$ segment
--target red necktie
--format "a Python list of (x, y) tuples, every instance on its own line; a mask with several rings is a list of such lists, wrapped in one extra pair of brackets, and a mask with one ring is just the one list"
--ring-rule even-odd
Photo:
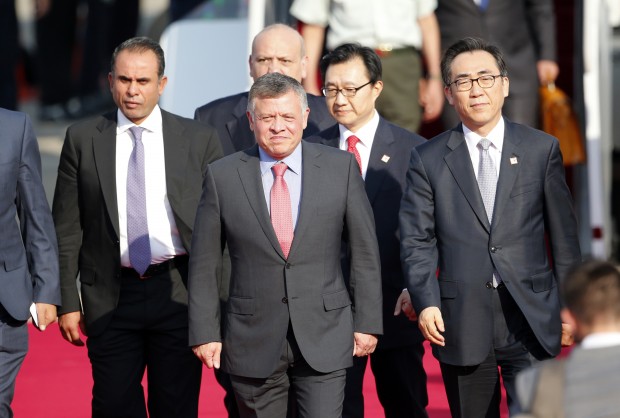
[(288, 167), (283, 163), (277, 163), (272, 166), (275, 177), (273, 185), (270, 194), (271, 216), (272, 223), (277, 237), (285, 257), (288, 258), (289, 253), (292, 242), (294, 236), (290, 196), (287, 185), (283, 177)]
[(362, 166), (361, 157), (356, 147), (357, 143), (360, 142), (360, 139), (354, 135), (352, 135), (347, 138), (348, 146), (347, 151), (353, 154), (359, 166), (360, 172), (361, 175), (362, 173)]

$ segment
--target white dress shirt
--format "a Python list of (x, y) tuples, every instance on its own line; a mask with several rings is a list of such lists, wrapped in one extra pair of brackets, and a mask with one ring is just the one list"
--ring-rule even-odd
[(349, 130), (339, 123), (340, 138), (339, 143), (339, 149), (347, 151), (348, 149), (348, 137), (354, 135), (361, 140), (357, 143), (356, 148), (360, 155), (362, 166), (361, 168), (362, 176), (365, 179), (368, 167), (371, 152), (374, 139), (379, 122), (379, 113), (375, 110), (372, 119), (355, 133)]
[[(166, 174), (161, 110), (157, 105), (146, 120), (139, 126), (143, 128), (142, 141), (144, 146), (145, 162), (145, 181), (147, 214), (151, 251), (151, 264), (157, 264), (179, 255), (187, 253), (181, 241), (172, 210), (167, 197)], [(132, 267), (129, 258), (127, 236), (127, 181), (128, 163), (133, 147), (133, 138), (129, 128), (136, 125), (125, 117), (119, 109), (117, 113), (116, 150), (116, 184), (120, 239), (121, 265), (125, 267)]]
[[(489, 148), (489, 155), (493, 163), (496, 170), (497, 176), (499, 179), (501, 160), (501, 155), (503, 146), (505, 126), (503, 116), (494, 128), (489, 133), (485, 138), (489, 140), (492, 144)], [(465, 137), (475, 175), (478, 177), (479, 160), (480, 156), (480, 149), (476, 146), (483, 137), (482, 137), (472, 131), (463, 124), (463, 130)]]

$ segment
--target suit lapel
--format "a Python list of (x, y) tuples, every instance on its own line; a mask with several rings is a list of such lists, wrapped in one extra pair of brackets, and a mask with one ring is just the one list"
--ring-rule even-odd
[(461, 127), (460, 130), (453, 130), (449, 139), (446, 145), (451, 151), (444, 156), (444, 160), (451, 172), (456, 182), (469, 203), (472, 209), (486, 230), (490, 233), (490, 226), (471, 162), (471, 159)]
[(97, 131), (93, 136), (93, 152), (101, 189), (108, 214), (117, 236), (120, 236), (116, 184), (116, 129), (117, 125), (116, 116), (116, 112), (105, 115), (103, 120), (97, 126)]
[(515, 136), (512, 128), (512, 124), (505, 119), (505, 131), (500, 164), (500, 173), (497, 186), (494, 212), (493, 227), (497, 226), (508, 201), (521, 166), (521, 159), (522, 153), (518, 145), (521, 142), (519, 138)]
[(255, 145), (246, 151), (240, 154), (240, 158), (243, 163), (239, 165), (238, 172), (244, 191), (251, 207), (265, 235), (266, 235), (274, 249), (284, 258), (284, 255), (272, 225), (264, 194), (260, 171), (260, 161), (258, 153), (258, 145)]
[(365, 179), (365, 187), (369, 201), (372, 206), (376, 196), (382, 185), (388, 169), (392, 152), (392, 146), (395, 140), (389, 127), (385, 121), (381, 118), (374, 138)]
[(302, 140), (302, 192), (298, 218), (293, 241), (289, 255), (289, 260), (294, 253), (302, 240), (303, 242), (303, 236), (308, 227), (312, 227), (314, 220), (314, 215), (318, 210), (317, 205), (320, 201), (321, 191), (321, 168), (319, 158), (321, 152), (314, 147), (306, 146), (306, 142)]

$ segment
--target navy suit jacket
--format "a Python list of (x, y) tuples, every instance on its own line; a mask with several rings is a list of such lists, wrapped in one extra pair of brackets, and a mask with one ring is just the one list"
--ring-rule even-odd
[[(256, 141), (253, 133), (250, 128), (246, 112), (248, 100), (248, 91), (213, 101), (196, 109), (194, 119), (216, 128), (222, 147), (225, 156), (251, 147)], [(327, 109), (324, 97), (315, 96), (311, 94), (307, 94), (308, 105), (310, 109), (307, 126), (303, 134), (305, 138), (317, 133), (335, 123)]]
[[(410, 321), (405, 315), (394, 316), (394, 307), (399, 296), (405, 287), (399, 253), (400, 246), (398, 216), (401, 198), (404, 191), (409, 159), (412, 148), (425, 142), (424, 138), (381, 118), (374, 138), (365, 179), (365, 189), (373, 211), (380, 254), (383, 297), (383, 317), (384, 333), (379, 339), (378, 349), (409, 345), (421, 342), (423, 338), (415, 322)], [(308, 140), (338, 148), (340, 137), (339, 125), (336, 124)], [(346, 275), (349, 262), (344, 248), (343, 269)]]
[(60, 305), (60, 295), (57, 242), (50, 210), (42, 183), (41, 162), (37, 141), (29, 117), (23, 113), (0, 109), (0, 228), (2, 232), (0, 243), (0, 304), (16, 320), (25, 321), (30, 317), (29, 308), (32, 302), (37, 302)]
[[(400, 209), (401, 255), (406, 282), (417, 313), (430, 306), (440, 307), (445, 325), (445, 347), (433, 346), (434, 355), (442, 362), (459, 366), (478, 365), (487, 357), (493, 344), (492, 295), (487, 285), (496, 270), (524, 315), (541, 346), (552, 357), (560, 352), (561, 323), (558, 283), (567, 273), (571, 265), (580, 259), (577, 225), (570, 192), (566, 184), (558, 140), (540, 131), (505, 120), (505, 131), (495, 203), (493, 225), (489, 224), (461, 124), (412, 150), (406, 190)], [(546, 234), (549, 242), (551, 259), (546, 244)]]

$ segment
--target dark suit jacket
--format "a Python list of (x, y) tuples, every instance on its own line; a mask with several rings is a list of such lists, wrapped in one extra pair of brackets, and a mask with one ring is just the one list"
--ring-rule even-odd
[[(216, 128), (225, 155), (229, 155), (235, 152), (251, 147), (256, 141), (253, 133), (250, 128), (246, 112), (249, 92), (245, 92), (213, 101), (196, 109), (194, 119)], [(311, 136), (330, 126), (335, 122), (328, 111), (325, 102), (325, 98), (308, 94), (307, 97), (310, 110), (307, 127), (304, 131), (304, 138)]]
[[(53, 206), (53, 214), (58, 236), (62, 293), (62, 313), (81, 311), (76, 278), (80, 274), (82, 302), (87, 330), (90, 336), (102, 333), (113, 314), (118, 302), (120, 289), (120, 252), (115, 163), (117, 111), (68, 127), (60, 160)], [(208, 163), (222, 156), (218, 139), (214, 130), (189, 119), (182, 118), (162, 110), (163, 138), (164, 142), (167, 195), (182, 242), (186, 250), (190, 251), (193, 223), (202, 188), (201, 185)]]
[[(492, 303), (491, 292), (485, 285), (492, 277), (494, 268), (526, 318), (543, 349), (551, 355), (558, 355), (560, 348), (561, 322), (559, 312), (558, 281), (564, 277), (569, 266), (580, 259), (577, 225), (572, 207), (572, 198), (565, 181), (558, 141), (547, 134), (506, 120), (505, 133), (496, 195), (493, 224), (489, 225), (461, 125), (412, 150), (406, 191), (401, 204), (400, 220), (401, 236), (401, 257), (408, 287), (417, 313), (430, 306), (440, 306), (445, 324), (446, 347), (434, 347), (434, 352), (440, 361), (459, 366), (480, 364), (489, 354), (493, 339)], [(545, 232), (548, 236), (553, 262), (549, 259), (545, 241)]]
[[(351, 367), (354, 331), (375, 334), (382, 333), (380, 272), (379, 257), (371, 210), (357, 166), (351, 154), (320, 145), (303, 142), (302, 193), (298, 220), (289, 257), (285, 259), (272, 226), (260, 176), (258, 146), (226, 157), (210, 165), (196, 221), (190, 269), (189, 289), (190, 345), (223, 341), (222, 369), (231, 374), (262, 379), (272, 374), (280, 358), (290, 321), (297, 342), (304, 358), (313, 369), (319, 372), (328, 372)], [(232, 267), (229, 298), (224, 313), (223, 329), (220, 329), (220, 307), (217, 289), (217, 265), (224, 243), (228, 244)], [(352, 243), (351, 293), (347, 290), (342, 274), (339, 255), (342, 235), (345, 231)]]
[(435, 12), (438, 20), (441, 33), (441, 44), (444, 51), (455, 42), (467, 36), (479, 37), (498, 45), (502, 50), (508, 68), (511, 95), (537, 95), (539, 83), (535, 64), (537, 60), (556, 60), (556, 41), (553, 8), (553, 0), (490, 0), (487, 10), (483, 13), (473, 0), (438, 0), (438, 6)]
[[(421, 136), (399, 127), (381, 118), (374, 139), (365, 180), (365, 189), (373, 210), (381, 261), (383, 301), (383, 319), (384, 331), (379, 340), (379, 348), (388, 348), (422, 342), (423, 338), (417, 327), (417, 323), (410, 321), (405, 315), (393, 316), (396, 301), (405, 287), (399, 255), (399, 238), (398, 215), (401, 198), (405, 188), (405, 182), (411, 148), (426, 142)], [(309, 141), (318, 141), (326, 145), (338, 148), (340, 136), (339, 125), (335, 124), (315, 137), (308, 138)], [(347, 279), (348, 258), (343, 260), (343, 271)]]
[(58, 256), (56, 240), (52, 218), (42, 182), (41, 169), (41, 161), (37, 141), (29, 118), (23, 113), (0, 109), (0, 228), (2, 232), (0, 243), (0, 305), (15, 319), (25, 321), (30, 317), (29, 308), (32, 302), (39, 302), (60, 305), (60, 291), (58, 275)]

